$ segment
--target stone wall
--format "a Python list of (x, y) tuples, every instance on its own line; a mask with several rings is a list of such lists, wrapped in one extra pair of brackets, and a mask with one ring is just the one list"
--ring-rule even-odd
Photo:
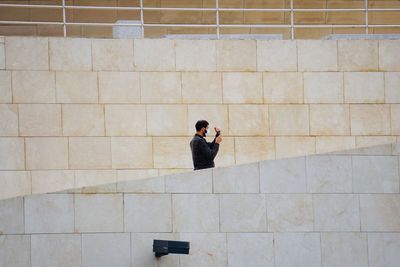
[(128, 179), (161, 175), (190, 170), (192, 166), (189, 142), (194, 132), (194, 124), (199, 119), (207, 119), (212, 125), (222, 127), (224, 139), (216, 162), (217, 166), (223, 166), (356, 148), (399, 141), (400, 131), (400, 41), (392, 40), (370, 41), (362, 40), (324, 41), (308, 40), (286, 41), (224, 40), (183, 40), (149, 39), (122, 40), (24, 37), (2, 37), (0, 41), (0, 170), (0, 194), (2, 198), (35, 193), (41, 193), (99, 183), (110, 183)]

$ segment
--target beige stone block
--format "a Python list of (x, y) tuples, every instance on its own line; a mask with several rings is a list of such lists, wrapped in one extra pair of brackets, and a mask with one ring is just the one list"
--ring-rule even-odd
[(339, 70), (344, 71), (374, 71), (378, 70), (378, 41), (374, 40), (338, 40), (338, 60)]
[(228, 105), (188, 105), (188, 127), (187, 131), (188, 135), (193, 135), (196, 131), (195, 125), (198, 120), (207, 120), (209, 123), (209, 132), (208, 136), (213, 137), (215, 136), (215, 132), (214, 127), (217, 127), (221, 129), (221, 134), (224, 135), (228, 130)]
[(216, 64), (217, 53), (216, 42), (213, 40), (175, 40), (176, 66), (176, 71), (216, 71), (217, 62)]
[(165, 177), (165, 191), (169, 193), (212, 193), (213, 183), (213, 177), (212, 172), (210, 168), (206, 169), (193, 172), (182, 173), (167, 175)]
[(263, 74), (263, 77), (264, 103), (303, 103), (303, 77), (301, 73), (291, 72), (267, 72)]
[(184, 168), (177, 168), (175, 169), (157, 169), (160, 176), (162, 176), (174, 174), (190, 172), (192, 171), (192, 169)]
[(301, 156), (315, 154), (315, 137), (276, 137), (276, 158), (283, 158)]
[(3, 266), (18, 266), (25, 267), (30, 266), (31, 256), (31, 248), (30, 250), (31, 243), (31, 239), (29, 235), (2, 235), (0, 238), (1, 245), (0, 248), (0, 264)]
[(368, 253), (370, 262), (370, 266), (375, 266), (396, 267), (400, 259), (400, 253), (399, 255), (400, 247), (400, 233), (368, 233)]
[(213, 193), (260, 193), (259, 183), (259, 163), (251, 163), (253, 164), (237, 165), (232, 166), (225, 168), (217, 168), (213, 169)]
[(268, 110), (268, 105), (229, 105), (229, 135), (242, 135), (255, 136), (253, 135), (264, 136), (269, 135)]
[(390, 135), (390, 105), (381, 105), (377, 104), (363, 105), (350, 105), (351, 125), (351, 135)]
[(270, 131), (271, 135), (309, 135), (309, 109), (308, 105), (269, 105), (270, 127)]
[(75, 186), (76, 192), (85, 193), (107, 193), (116, 192), (117, 171), (113, 170), (75, 170)]
[[(4, 199), (0, 199), (0, 231), (2, 235), (9, 234), (20, 234), (24, 233), (24, 212), (23, 201), (24, 201), (23, 197), (14, 197), (16, 198)], [(0, 258), (5, 258), (3, 257), (0, 256)], [(2, 251), (1, 247), (0, 251)], [(1, 265), (1, 260), (0, 263)]]
[(330, 40), (297, 40), (298, 71), (336, 71), (338, 67), (337, 64), (337, 42)]
[(55, 72), (39, 71), (15, 71), (12, 73), (13, 95), (13, 103), (55, 103), (56, 99), (55, 92)]
[(48, 38), (36, 37), (6, 37), (5, 44), (6, 69), (17, 70), (49, 70), (49, 51)]
[(187, 105), (147, 105), (146, 109), (147, 115), (147, 131), (148, 135), (152, 136), (156, 136), (187, 135), (188, 123)]
[(146, 120), (146, 109), (144, 105), (105, 105), (105, 118), (106, 136), (145, 136), (147, 131)]
[(223, 74), (223, 103), (243, 103), (250, 104), (263, 103), (262, 77), (261, 73), (239, 72), (227, 72)]
[(385, 99), (384, 86), (384, 74), (381, 72), (349, 72), (344, 74), (344, 85), (345, 99), (345, 103), (383, 103)]
[[(228, 137), (222, 136), (223, 139), (219, 148), (218, 154), (214, 160), (216, 166), (230, 166), (235, 164), (235, 148), (234, 137)], [(213, 140), (209, 140), (210, 142)]]
[(353, 136), (317, 136), (316, 139), (316, 153), (320, 154), (338, 151), (343, 151), (353, 149), (356, 147), (356, 138)]
[(0, 199), (13, 198), (13, 197), (29, 195), (31, 194), (31, 179), (30, 172), (24, 171), (0, 171), (0, 181), (2, 185), (0, 188)]
[(140, 74), (141, 88), (141, 103), (181, 103), (181, 77), (180, 73), (176, 72), (143, 72)]
[(304, 75), (304, 103), (343, 103), (344, 99), (343, 77), (343, 73), (339, 72), (305, 72)]
[(256, 40), (220, 40), (216, 41), (217, 45), (217, 70), (226, 71), (255, 71), (257, 66), (256, 65), (257, 58), (256, 47)]
[(139, 73), (133, 72), (99, 72), (98, 76), (99, 94), (99, 103), (140, 103), (140, 77)]
[(134, 58), (133, 40), (127, 39), (92, 39), (92, 50), (93, 70), (122, 71), (133, 71), (134, 63), (133, 56)]
[(21, 136), (61, 136), (61, 105), (57, 104), (19, 104), (18, 108), (19, 112), (19, 130)]
[(153, 156), (152, 137), (111, 137), (112, 165), (113, 169), (128, 168), (153, 168)]
[(156, 169), (136, 169), (134, 170), (117, 170), (117, 181), (118, 179), (117, 188), (117, 192), (134, 193), (165, 193), (165, 181), (164, 176), (158, 176), (160, 172)]
[(39, 170), (31, 172), (32, 182), (32, 194), (36, 194), (49, 193), (71, 189), (75, 187), (75, 180), (74, 171), (68, 170), (50, 170), (46, 171)]
[(175, 71), (175, 45), (173, 40), (163, 39), (134, 39), (134, 69), (140, 71)]
[(61, 137), (34, 137), (30, 138), (26, 138), (26, 168), (34, 170), (35, 169), (49, 170), (52, 169), (68, 169), (68, 139)]
[(18, 136), (18, 106), (15, 104), (0, 104), (0, 136)]
[(62, 116), (63, 136), (105, 136), (104, 121), (104, 105), (86, 104), (63, 104), (62, 107)]
[(56, 72), (56, 87), (57, 103), (98, 103), (98, 98), (97, 73), (93, 72)]
[(349, 105), (323, 104), (320, 105), (316, 104), (312, 104), (310, 107), (310, 135), (350, 135), (350, 112)]
[(384, 79), (385, 81), (385, 102), (388, 103), (400, 103), (400, 72), (386, 72), (384, 73), (385, 77)]
[(191, 156), (190, 143), (191, 137), (155, 137), (153, 140), (154, 155), (153, 153), (154, 161), (154, 168), (192, 168), (193, 170), (193, 165)]
[(1, 43), (0, 46), (0, 69), (5, 69), (5, 47), (4, 43)]
[(64, 71), (84, 71), (92, 70), (92, 53), (91, 40), (82, 38), (50, 38), (49, 43), (50, 67), (51, 70)]
[(12, 103), (12, 97), (11, 78), (11, 72), (7, 71), (0, 71), (0, 103)]
[(391, 107), (391, 124), (392, 134), (395, 135), (400, 135), (400, 104), (392, 104)]
[(22, 138), (7, 137), (3, 138), (0, 138), (0, 170), (20, 170), (25, 169), (25, 160), (24, 139)]
[(381, 145), (385, 145), (389, 144), (397, 142), (396, 141), (396, 137), (394, 136), (357, 136), (356, 139), (356, 147), (359, 148), (376, 147), (380, 147), (384, 149), (382, 150), (386, 150), (386, 147)]
[(182, 72), (182, 103), (200, 103), (209, 104), (222, 103), (222, 74), (217, 72)]
[(240, 164), (261, 161), (266, 160), (275, 159), (275, 137), (235, 137), (235, 154), (236, 164)]
[(257, 71), (297, 71), (297, 50), (295, 41), (287, 40), (257, 40)]
[(379, 69), (383, 71), (400, 71), (400, 41), (398, 40), (379, 40)]
[(111, 143), (110, 138), (106, 137), (70, 137), (69, 140), (69, 167), (72, 169), (110, 169), (112, 164), (111, 163)]

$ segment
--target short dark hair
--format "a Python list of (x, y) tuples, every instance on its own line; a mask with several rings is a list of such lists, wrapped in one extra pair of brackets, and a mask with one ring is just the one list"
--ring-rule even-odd
[(206, 127), (210, 124), (205, 120), (201, 120), (197, 121), (195, 125), (196, 131), (199, 131), (203, 128), (208, 128)]

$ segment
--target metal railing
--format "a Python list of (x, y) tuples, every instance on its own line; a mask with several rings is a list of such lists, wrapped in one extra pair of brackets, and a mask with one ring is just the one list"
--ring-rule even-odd
[[(80, 6), (66, 5), (64, 0), (62, 0), (61, 5), (52, 5), (12, 4), (0, 4), (0, 8), (4, 7), (21, 8), (39, 8), (62, 9), (62, 22), (40, 21), (8, 21), (0, 20), (0, 24), (37, 25), (62, 25), (64, 38), (67, 36), (67, 26), (73, 25), (78, 26), (118, 26), (114, 23), (94, 22), (68, 22), (66, 16), (66, 10), (105, 10), (128, 11), (140, 11), (140, 23), (127, 23), (119, 26), (140, 26), (142, 35), (144, 38), (144, 31), (145, 27), (189, 27), (216, 28), (216, 38), (220, 39), (220, 32), (221, 28), (290, 28), (290, 33), (291, 39), (295, 39), (295, 28), (365, 28), (365, 34), (369, 34), (369, 28), (395, 28), (400, 27), (400, 24), (369, 24), (368, 18), (369, 12), (382, 12), (395, 11), (400, 12), (400, 8), (368, 8), (368, 0), (364, 0), (365, 4), (364, 8), (294, 8), (294, 0), (290, 0), (290, 8), (221, 8), (219, 4), (219, 0), (215, 0), (215, 8), (177, 8), (155, 7), (145, 7), (142, 0), (140, 0), (140, 6), (136, 7), (122, 7), (100, 6)], [(208, 11), (215, 12), (215, 24), (189, 24), (145, 23), (144, 11)], [(365, 20), (364, 24), (295, 24), (294, 17), (295, 12), (365, 12)], [(221, 12), (228, 12), (290, 12), (290, 24), (221, 24), (220, 16)]]

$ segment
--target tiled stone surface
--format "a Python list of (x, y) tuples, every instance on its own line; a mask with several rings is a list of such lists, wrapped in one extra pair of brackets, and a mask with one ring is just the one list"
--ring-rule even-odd
[(305, 137), (276, 137), (276, 158), (283, 158), (301, 156), (306, 155), (315, 154), (316, 144), (315, 138), (313, 137), (303, 136)]
[(238, 41), (240, 40), (220, 40), (216, 42), (217, 48), (217, 70), (226, 71), (252, 71), (256, 70), (257, 53), (256, 48), (256, 41), (252, 40)]
[(339, 72), (306, 72), (303, 74), (304, 82), (304, 103), (342, 103), (344, 99), (343, 78), (343, 73)]
[(75, 187), (78, 188), (77, 192), (88, 193), (116, 192), (117, 188), (117, 171), (111, 170), (75, 170)]
[(385, 87), (385, 102), (388, 103), (400, 103), (400, 90), (398, 89), (400, 86), (400, 72), (386, 72), (384, 73)]
[(344, 71), (376, 71), (378, 68), (378, 41), (374, 40), (338, 40), (338, 60), (339, 70)]
[(5, 47), (4, 43), (0, 43), (0, 69), (5, 69)]
[(143, 72), (140, 74), (141, 84), (141, 103), (181, 103), (181, 77), (180, 73), (176, 72)]
[(0, 235), (0, 266), (31, 267), (30, 254), (30, 236), (26, 235)]
[(350, 120), (349, 116), (350, 114), (350, 110), (348, 105), (324, 104), (311, 104), (310, 107), (310, 135), (350, 135)]
[(307, 105), (269, 105), (270, 123), (270, 130), (272, 135), (309, 135), (309, 110)]
[(223, 74), (223, 103), (244, 103), (249, 104), (254, 103), (261, 103), (263, 102), (262, 98), (263, 94), (262, 90), (262, 77), (261, 73), (239, 72), (228, 72)]
[(363, 105), (359, 104), (350, 106), (351, 126), (351, 135), (390, 135), (390, 121), (387, 119), (390, 118), (390, 109), (389, 105), (377, 105), (379, 104)]
[[(268, 114), (268, 106), (264, 105), (229, 105), (229, 135), (251, 135), (268, 135), (269, 131)], [(245, 119), (251, 117), (251, 120)]]
[(272, 41), (257, 40), (257, 71), (297, 71), (297, 49), (295, 41), (278, 41), (270, 40)]
[(55, 73), (46, 71), (12, 71), (13, 97), (13, 102), (18, 103), (55, 103), (56, 99), (55, 90)]
[(132, 71), (134, 63), (133, 60), (133, 40), (125, 39), (120, 40), (112, 39), (92, 39), (92, 54), (93, 70), (122, 71)]
[(44, 38), (18, 37), (7, 37), (5, 41), (5, 47), (6, 69), (15, 70), (49, 70), (49, 42), (48, 38)]
[(144, 71), (170, 71), (175, 70), (175, 57), (174, 42), (173, 40), (161, 39), (157, 40), (151, 39), (135, 39), (134, 42), (134, 66), (135, 70)]
[(183, 137), (177, 137), (173, 138), (167, 137), (159, 137), (157, 138), (153, 138), (153, 142), (154, 154), (153, 153), (154, 161), (154, 168), (193, 168), (193, 164), (191, 158), (186, 155), (191, 155), (190, 147), (189, 145), (191, 138)]
[(344, 95), (346, 103), (383, 103), (385, 98), (384, 87), (384, 73), (380, 72), (348, 72), (344, 74)]
[(140, 73), (126, 72), (99, 72), (98, 75), (99, 97), (99, 103), (140, 103)]
[(264, 103), (303, 103), (303, 76), (301, 73), (293, 72), (264, 72), (263, 75)]
[(104, 105), (82, 104), (66, 104), (62, 106), (62, 118), (63, 136), (104, 136), (105, 131), (104, 122)]
[(385, 71), (400, 71), (400, 42), (397, 40), (380, 40), (379, 43), (379, 69)]
[(337, 64), (337, 42), (335, 41), (319, 40), (321, 41), (301, 40), (297, 40), (298, 56), (298, 71), (336, 71), (338, 67)]
[(199, 170), (195, 172), (189, 172), (186, 174), (169, 175), (165, 176), (165, 188), (166, 192), (175, 193), (212, 193), (213, 184), (212, 183), (212, 179), (213, 173), (212, 175), (211, 169), (206, 169), (204, 170)]
[[(275, 159), (275, 137), (256, 137), (252, 136), (250, 137), (235, 137), (234, 150), (235, 154), (235, 158), (236, 164), (242, 164), (255, 162), (270, 159)], [(222, 148), (226, 145), (226, 137)]]
[(0, 136), (18, 136), (18, 106), (15, 104), (0, 104)]
[(183, 103), (205, 103), (209, 104), (222, 103), (222, 74), (218, 72), (182, 72), (182, 99)]
[(111, 143), (110, 138), (102, 137), (74, 137), (69, 139), (69, 167), (75, 169), (111, 169)]
[(346, 150), (353, 149), (356, 147), (356, 138), (353, 136), (318, 136), (316, 139), (316, 153), (325, 153), (338, 151), (342, 151)]
[(117, 185), (117, 192), (146, 193), (161, 193), (165, 192), (165, 180), (163, 176), (159, 177), (154, 177), (158, 175), (158, 171), (154, 169), (148, 170), (118, 170), (117, 173), (118, 184)]
[(0, 158), (2, 159), (0, 162), (0, 170), (20, 170), (24, 169), (25, 161), (24, 142), (24, 138), (10, 137), (5, 138), (0, 138)]
[(217, 50), (215, 41), (207, 40), (175, 40), (176, 62), (176, 71), (215, 71), (217, 66), (216, 61), (217, 56), (216, 54)]
[(0, 188), (0, 199), (10, 198), (14, 197), (27, 195), (31, 194), (31, 177), (29, 172), (25, 171), (0, 171), (0, 180), (2, 185)]
[(5, 199), (0, 200), (0, 234), (13, 234), (24, 233), (24, 217), (23, 198), (19, 197), (15, 198)]
[(0, 103), (12, 103), (12, 96), (11, 77), (12, 76), (11, 72), (7, 71), (0, 71)]
[(146, 109), (144, 105), (105, 105), (105, 118), (106, 136), (145, 136), (147, 130), (146, 113)]
[(391, 107), (391, 131), (393, 135), (400, 135), (400, 104), (392, 104)]
[(25, 139), (26, 159), (26, 169), (68, 169), (68, 161), (69, 157), (68, 146), (68, 139), (63, 137), (34, 137)]
[(63, 190), (67, 189), (71, 189), (75, 187), (75, 180), (74, 171), (70, 170), (37, 170), (35, 171), (31, 171), (32, 185), (32, 194), (38, 194), (43, 193), (54, 192)]
[(49, 43), (50, 69), (60, 71), (78, 71), (83, 70), (85, 71), (92, 70), (92, 54), (91, 41), (90, 39), (66, 38), (50, 38)]
[(187, 107), (183, 105), (149, 105), (146, 107), (147, 113), (147, 130), (148, 135), (155, 136), (174, 136), (185, 135), (187, 130)]
[(400, 259), (399, 251), (400, 249), (400, 233), (368, 233), (368, 250), (369, 262), (370, 266), (375, 266), (396, 267)]
[(61, 105), (57, 104), (21, 104), (18, 106), (19, 116), (19, 124), (20, 122), (19, 130), (21, 136), (61, 136)]
[(226, 168), (215, 168), (213, 171), (213, 193), (259, 193), (259, 166), (258, 162), (253, 164), (242, 165), (239, 169), (235, 166)]
[(98, 80), (96, 72), (84, 72), (73, 71), (69, 72), (56, 72), (56, 94), (58, 103), (98, 103)]
[[(153, 159), (152, 150), (153, 152), (152, 139), (149, 137), (111, 137), (111, 143), (112, 165), (113, 169), (128, 168), (153, 168)], [(137, 153), (133, 153), (133, 151), (137, 151)]]

